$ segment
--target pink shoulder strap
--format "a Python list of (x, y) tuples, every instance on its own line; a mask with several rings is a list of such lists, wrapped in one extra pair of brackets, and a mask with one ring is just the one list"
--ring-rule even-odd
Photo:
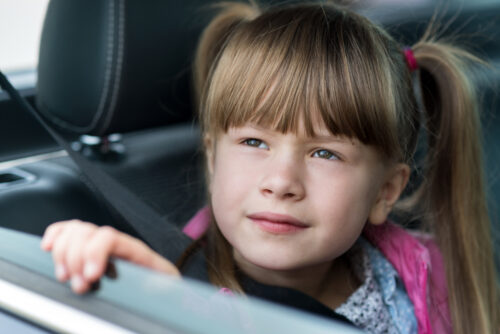
[(208, 228), (210, 224), (210, 208), (207, 206), (205, 206), (196, 213), (188, 222), (183, 229), (183, 233), (190, 237), (191, 239), (195, 240), (201, 237), (205, 232)]

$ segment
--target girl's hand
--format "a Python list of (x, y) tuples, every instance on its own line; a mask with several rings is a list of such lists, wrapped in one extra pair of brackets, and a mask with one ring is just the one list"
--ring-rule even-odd
[(41, 248), (46, 251), (52, 251), (55, 268), (55, 274), (58, 280), (63, 282), (71, 278), (71, 286), (74, 292), (81, 294), (89, 290), (91, 284), (99, 279), (105, 272), (109, 258), (113, 256), (127, 260), (136, 264), (175, 276), (180, 276), (179, 270), (170, 262), (155, 252), (140, 240), (132, 237), (109, 226), (99, 227), (93, 224), (76, 220), (52, 223), (46, 230), (42, 239)]

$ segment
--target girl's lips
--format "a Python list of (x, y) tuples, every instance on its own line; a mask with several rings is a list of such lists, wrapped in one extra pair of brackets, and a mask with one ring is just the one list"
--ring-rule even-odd
[(251, 214), (247, 216), (247, 217), (257, 224), (261, 228), (266, 231), (277, 234), (281, 234), (297, 232), (305, 229), (309, 227), (308, 225), (295, 218), (291, 216), (267, 212), (260, 212), (258, 213)]

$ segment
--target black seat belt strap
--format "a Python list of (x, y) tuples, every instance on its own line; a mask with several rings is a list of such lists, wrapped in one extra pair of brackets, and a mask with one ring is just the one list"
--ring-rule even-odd
[(175, 226), (164, 219), (153, 209), (146, 203), (133, 193), (83, 156), (78, 152), (74, 151), (71, 146), (57, 131), (52, 128), (39, 112), (34, 109), (16, 90), (10, 83), (3, 73), (0, 70), (0, 85), (21, 108), (31, 113), (43, 126), (62, 148), (67, 151), (70, 157), (80, 168), (83, 174), (86, 175), (94, 186), (125, 221), (136, 230), (140, 237), (156, 251), (167, 258), (172, 261), (176, 261), (191, 240)]

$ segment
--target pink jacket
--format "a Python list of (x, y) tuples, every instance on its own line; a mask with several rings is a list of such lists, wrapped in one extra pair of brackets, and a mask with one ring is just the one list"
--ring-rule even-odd
[[(380, 226), (368, 225), (364, 231), (365, 237), (376, 247), (380, 250), (397, 271), (403, 282), (409, 297), (413, 304), (418, 325), (418, 334), (441, 334), (452, 333), (451, 322), (448, 307), (448, 296), (442, 256), (437, 246), (430, 236), (407, 231), (390, 221)], [(204, 207), (184, 227), (183, 232), (193, 239), (199, 238), (206, 230), (210, 223), (210, 214), (209, 207)]]

